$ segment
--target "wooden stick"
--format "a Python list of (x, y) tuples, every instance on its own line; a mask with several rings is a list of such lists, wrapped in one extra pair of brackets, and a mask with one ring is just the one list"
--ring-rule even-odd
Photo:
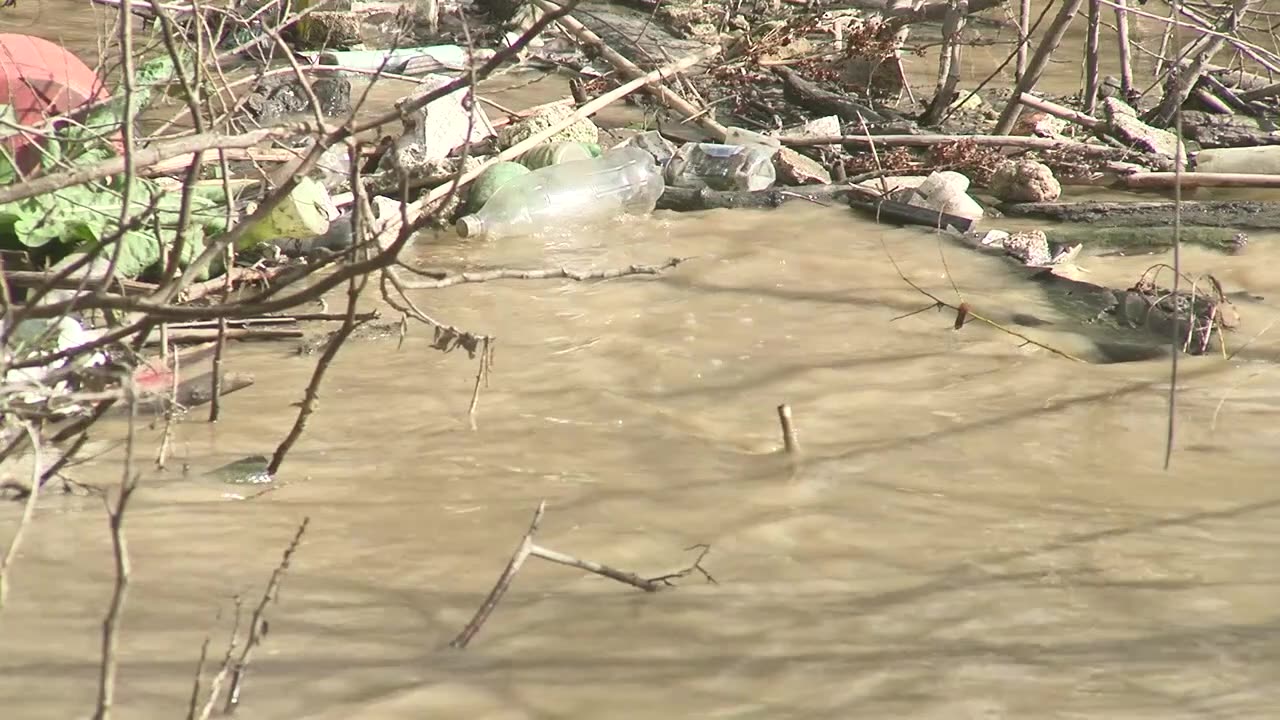
[[(572, 15), (567, 15), (556, 21), (565, 31), (583, 43), (592, 47), (623, 76), (632, 79), (643, 77), (645, 73), (641, 68), (607, 45), (599, 36), (576, 20)], [(693, 119), (711, 134), (715, 140), (722, 141), (726, 136), (727, 129), (706, 114), (704, 110), (693, 105), (679, 95), (659, 83), (645, 86), (646, 90), (688, 118)], [(548, 12), (559, 8), (546, 0), (533, 0), (533, 4)]]
[[(192, 135), (138, 149), (133, 154), (132, 165), (140, 169), (174, 157), (190, 156), (201, 150), (220, 149), (249, 148), (269, 140), (289, 138), (325, 130), (306, 123), (294, 122), (250, 131), (235, 135), (212, 132)], [(125, 157), (115, 157), (94, 165), (51, 174), (45, 174), (0, 189), (0, 205), (48, 193), (60, 189), (122, 174), (127, 164)]]
[[(291, 329), (242, 327), (238, 328), (227, 328), (221, 334), (225, 339), (252, 340), (264, 340), (298, 338), (304, 335), (303, 330)], [(170, 329), (169, 342), (174, 344), (195, 343), (202, 343), (217, 339), (220, 334), (219, 328), (197, 328), (181, 330)], [(143, 345), (155, 345), (160, 343), (158, 338), (153, 340), (149, 337)]]
[(584, 570), (637, 588), (649, 592), (655, 592), (663, 588), (660, 583), (643, 578), (633, 573), (620, 570), (595, 562), (581, 559), (546, 548), (536, 544), (531, 544), (529, 554), (556, 563)]
[(1236, 113), (1228, 104), (1203, 87), (1198, 87), (1190, 93), (1201, 103), (1213, 112), (1219, 114), (1232, 115)]
[(1018, 36), (1019, 44), (1016, 51), (1015, 70), (1015, 82), (1020, 82), (1026, 73), (1029, 42), (1030, 44), (1029, 32), (1032, 10), (1030, 0), (1020, 0), (1018, 20)]
[(232, 680), (226, 699), (223, 712), (228, 715), (234, 713), (240, 704), (243, 687), (254, 651), (267, 635), (269, 625), (266, 618), (266, 612), (268, 605), (279, 602), (279, 589), (285, 575), (309, 525), (310, 516), (304, 516), (290, 543), (286, 548), (279, 563), (273, 571), (261, 597), (250, 618), (249, 635), (238, 659), (234, 662), (231, 676)]
[(1122, 95), (1128, 102), (1134, 93), (1128, 15), (1126, 0), (1117, 0), (1114, 9), (1116, 18), (1120, 80)]
[(1242, 100), (1234, 90), (1228, 87), (1212, 74), (1206, 73), (1201, 76), (1200, 80), (1206, 87), (1201, 89), (1211, 93), (1213, 97), (1219, 100), (1232, 112), (1239, 112), (1251, 116), (1255, 114), (1255, 110)]
[(996, 125), (993, 135), (1007, 135), (1012, 129), (1021, 111), (1019, 96), (1031, 90), (1038, 81), (1050, 57), (1060, 44), (1083, 0), (1064, 0), (1063, 5), (1047, 31), (1030, 62), (1025, 73), (1019, 80), (1013, 96), (1007, 105)]
[(1175, 186), (1176, 179), (1180, 177), (1182, 188), (1189, 189), (1207, 187), (1274, 188), (1280, 188), (1280, 175), (1270, 174), (1226, 173), (1194, 173), (1148, 172), (1128, 175), (1122, 179), (1123, 185), (1130, 189), (1169, 189)]
[(959, 80), (960, 70), (960, 56), (963, 45), (960, 35), (964, 27), (968, 8), (968, 0), (950, 0), (942, 28), (943, 42), (939, 57), (939, 68), (935, 94), (925, 113), (921, 116), (920, 124), (926, 126), (937, 125), (949, 105)]
[(1096, 106), (1100, 87), (1099, 60), (1101, 5), (1100, 0), (1089, 0), (1088, 7), (1088, 21), (1086, 37), (1085, 84), (1082, 102), (1082, 106), (1085, 113), (1094, 113)]
[(1091, 130), (1095, 129), (1105, 123), (1087, 113), (1083, 113), (1067, 107), (1023, 92), (1019, 97), (1020, 103), (1034, 109), (1074, 123)]

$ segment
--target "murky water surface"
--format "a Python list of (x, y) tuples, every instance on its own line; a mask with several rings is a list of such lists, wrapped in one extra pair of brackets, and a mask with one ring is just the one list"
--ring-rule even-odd
[[(300, 520), (311, 519), (252, 665), (239, 714), (246, 718), (854, 718), (1268, 718), (1280, 702), (1276, 455), (1280, 442), (1279, 334), (1271, 332), (1280, 291), (1280, 237), (1261, 235), (1237, 258), (1188, 249), (1185, 266), (1264, 298), (1244, 305), (1236, 346), (1256, 337), (1244, 359), (1199, 358), (1182, 361), (1173, 467), (1164, 471), (1168, 361), (1107, 365), (1073, 363), (976, 324), (955, 333), (950, 313), (910, 313), (931, 303), (897, 277), (890, 256), (920, 287), (1006, 322), (1017, 312), (1052, 321), (1061, 314), (1005, 264), (914, 231), (880, 228), (842, 209), (796, 204), (774, 212), (670, 213), (548, 245), (422, 240), (413, 260), (439, 266), (593, 267), (692, 258), (664, 277), (593, 282), (496, 282), (414, 294), (435, 317), (498, 338), (496, 361), (473, 432), (466, 416), (476, 365), (462, 354), (440, 355), (419, 327), (398, 347), (395, 339), (354, 342), (342, 351), (325, 382), (321, 407), (285, 465), (282, 488), (257, 497), (197, 475), (248, 454), (272, 452), (292, 421), (314, 361), (283, 345), (235, 345), (228, 362), (259, 382), (225, 399), (224, 420), (213, 427), (194, 417), (180, 425), (170, 471), (149, 470), (159, 433), (146, 417), (137, 428), (143, 486), (127, 516), (133, 574), (119, 652), (118, 717), (184, 717), (201, 642), (211, 631), (210, 664), (221, 661), (237, 595), (252, 608)], [(7, 719), (86, 717), (95, 699), (101, 622), (113, 584), (107, 520), (98, 498), (50, 497), (42, 502), (13, 573), (11, 603), (0, 616), (0, 704)], [(720, 585), (689, 579), (676, 591), (649, 595), (574, 570), (531, 560), (467, 652), (442, 650), (478, 606), (543, 499), (549, 504), (538, 541), (560, 550), (652, 576), (683, 566), (697, 542), (713, 546), (706, 564)], [(4, 10), (5, 30), (35, 32), (91, 49), (92, 16), (81, 3), (42, 1)], [(73, 473), (84, 482), (111, 484), (120, 476), (119, 419), (94, 436), (101, 458)], [(1095, 280), (1126, 283), (1160, 257), (1084, 259)], [(775, 406), (792, 405), (805, 457), (797, 464), (780, 457)], [(1040, 341), (1092, 358), (1090, 342), (1050, 326), (1021, 330)], [(20, 509), (0, 506), (0, 539), (10, 537)], [(1074, 64), (1052, 71), (1064, 87), (1074, 81)]]

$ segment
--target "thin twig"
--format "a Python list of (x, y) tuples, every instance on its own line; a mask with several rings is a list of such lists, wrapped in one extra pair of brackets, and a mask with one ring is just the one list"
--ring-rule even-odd
[(250, 618), (249, 634), (240, 656), (235, 662), (232, 674), (232, 681), (224, 708), (226, 714), (234, 713), (240, 704), (243, 685), (252, 657), (252, 652), (265, 638), (269, 631), (269, 626), (265, 616), (266, 609), (269, 604), (278, 600), (280, 586), (289, 567), (293, 556), (300, 544), (309, 524), (310, 517), (304, 517), (292, 540), (283, 553), (281, 560), (273, 572), (261, 597)]
[(702, 574), (707, 581), (714, 584), (717, 580), (700, 564), (711, 549), (706, 545), (696, 545), (687, 550), (700, 549), (700, 553), (693, 563), (679, 571), (651, 578), (643, 578), (637, 574), (562, 553), (536, 544), (534, 539), (546, 509), (546, 500), (539, 503), (529, 527), (494, 586), (472, 618), (463, 629), (449, 644), (450, 648), (465, 649), (487, 620), (509, 588), (515, 576), (529, 557), (536, 557), (559, 564), (587, 571), (651, 593), (674, 586), (673, 580), (682, 578), (696, 571)]
[(529, 527), (494, 586), (475, 614), (459, 634), (449, 644), (450, 648), (465, 649), (476, 634), (487, 620), (509, 588), (515, 576), (531, 553), (533, 546), (533, 537), (536, 533), (546, 508), (546, 501), (542, 500), (538, 505)]
[(27, 435), (32, 448), (32, 472), (30, 486), (27, 491), (23, 512), (5, 555), (0, 558), (0, 612), (4, 609), (8, 591), (8, 574), (19, 550), (25, 529), (31, 522), (40, 491), (43, 469), (39, 433), (27, 422), (22, 422), (23, 428)]
[(267, 470), (268, 475), (273, 476), (277, 473), (288, 452), (304, 431), (308, 420), (319, 402), (319, 389), (327, 370), (337, 353), (356, 327), (361, 323), (356, 318), (356, 311), (358, 300), (368, 281), (368, 275), (352, 279), (348, 290), (347, 312), (342, 325), (335, 333), (318, 360), (311, 379), (306, 389), (303, 402), (294, 424), (286, 437), (277, 448)]
[(102, 625), (102, 646), (97, 704), (93, 719), (98, 720), (109, 720), (114, 701), (118, 663), (117, 655), (121, 618), (126, 601), (131, 574), (131, 565), (124, 530), (125, 515), (128, 503), (136, 489), (138, 480), (133, 471), (133, 459), (137, 403), (136, 390), (131, 383), (127, 386), (128, 398), (128, 427), (125, 446), (125, 456), (119, 494), (114, 507), (107, 508), (113, 551), (115, 574), (115, 583), (108, 611)]

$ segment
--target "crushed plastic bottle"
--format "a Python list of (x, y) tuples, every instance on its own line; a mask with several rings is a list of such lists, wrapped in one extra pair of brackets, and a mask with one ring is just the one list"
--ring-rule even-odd
[(665, 175), (666, 182), (672, 186), (697, 189), (704, 188), (723, 191), (750, 191), (766, 189), (772, 186), (776, 180), (773, 158), (777, 148), (753, 144), (738, 145), (707, 143), (687, 143), (679, 149), (667, 164)]
[(650, 154), (637, 148), (621, 148), (608, 151), (598, 158), (571, 161), (542, 168), (512, 180), (496, 191), (478, 212), (461, 217), (455, 226), (460, 237), (486, 237), (491, 238), (534, 234), (543, 229), (596, 222), (624, 215), (643, 215), (652, 212), (665, 187), (661, 171)]

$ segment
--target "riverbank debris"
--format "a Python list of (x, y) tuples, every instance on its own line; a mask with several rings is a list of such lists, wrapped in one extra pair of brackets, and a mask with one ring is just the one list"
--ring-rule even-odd
[[(439, 348), (464, 347), (487, 363), (493, 338), (436, 320), (406, 293), (469, 281), (452, 272), (419, 268), (426, 277), (410, 281), (402, 255), (423, 230), (456, 228), (461, 217), (479, 214), (520, 162), (535, 173), (625, 147), (643, 149), (662, 173), (657, 209), (771, 208), (793, 201), (852, 208), (877, 221), (939, 230), (968, 248), (1008, 255), (1017, 266), (1069, 274), (1104, 245), (1108, 252), (1156, 253), (1173, 243), (1158, 232), (1128, 232), (1124, 226), (1168, 224), (1176, 185), (1185, 240), (1233, 254), (1247, 248), (1246, 231), (1280, 228), (1280, 202), (1203, 198), (1201, 188), (1277, 188), (1278, 54), (1243, 39), (1257, 9), (1249, 2), (1232, 6), (1215, 18), (1196, 10), (1181, 19), (1197, 36), (1179, 60), (1120, 29), (1115, 67), (1103, 67), (1098, 41), (1086, 43), (1084, 88), (1068, 98), (1036, 87), (1083, 1), (1071, 0), (985, 80), (959, 73), (967, 47), (994, 42), (1011, 27), (993, 0), (821, 9), (809, 3), (602, 5), (586, 12), (576, 2), (350, 3), (324, 8), (140, 6), (96, 0), (164, 37), (145, 62), (127, 64), (109, 93), (84, 91), (44, 110), (38, 167), (12, 157), (0, 169), (0, 256), (4, 266), (6, 363), (17, 370), (105, 353), (111, 363), (133, 363), (128, 353), (151, 343), (166, 357), (179, 344), (293, 338), (303, 327), (253, 324), (254, 319), (292, 316), (342, 287), (358, 296), (371, 278), (396, 312), (429, 326)], [(13, 345), (21, 323), (64, 316), (85, 330), (87, 342), (38, 356)], [(518, 71), (539, 82), (562, 77), (563, 93), (535, 107), (512, 109), (490, 95), (485, 78)], [(1002, 216), (1085, 223), (1104, 217), (1106, 228), (1087, 238), (1065, 226), (1001, 228)], [(912, 87), (914, 57), (941, 40), (935, 81)], [(1160, 57), (1149, 92), (1135, 86), (1130, 49)], [(1081, 188), (1147, 193), (1159, 200), (1100, 203), (1080, 198)], [(493, 278), (593, 277), (592, 271), (492, 270)], [(643, 122), (601, 119), (600, 112), (625, 103), (642, 112)], [(1168, 26), (1171, 20), (1138, 8), (1118, 8), (1117, 20), (1138, 17)], [(216, 368), (207, 394), (216, 401), (226, 371)], [(639, 265), (593, 276), (649, 274)], [(197, 38), (217, 41), (197, 63)], [(1241, 61), (1216, 66), (1228, 47)], [(1185, 348), (1204, 347), (1199, 334)]]

